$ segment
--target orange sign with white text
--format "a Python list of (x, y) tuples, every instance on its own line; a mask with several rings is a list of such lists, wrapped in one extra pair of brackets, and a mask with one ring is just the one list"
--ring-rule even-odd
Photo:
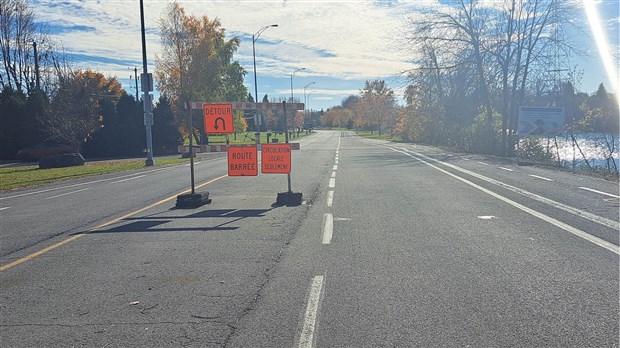
[(262, 173), (269, 174), (290, 174), (291, 170), (291, 144), (262, 144), (261, 149)]
[(257, 146), (228, 146), (228, 176), (258, 176), (258, 165)]
[(232, 104), (228, 103), (229, 104), (204, 104), (203, 109), (203, 118), (205, 130), (205, 133), (210, 134), (227, 134), (234, 133), (234, 126)]

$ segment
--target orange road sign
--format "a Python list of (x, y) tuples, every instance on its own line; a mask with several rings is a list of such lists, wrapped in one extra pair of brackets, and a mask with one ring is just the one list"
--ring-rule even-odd
[(228, 146), (228, 176), (258, 176), (258, 165), (257, 146), (247, 146)]
[(208, 134), (227, 134), (234, 133), (234, 126), (232, 104), (228, 103), (229, 104), (203, 104), (203, 116), (205, 131)]
[(261, 155), (261, 159), (262, 163), (261, 168), (262, 173), (269, 174), (290, 174), (291, 170), (291, 144), (262, 144)]

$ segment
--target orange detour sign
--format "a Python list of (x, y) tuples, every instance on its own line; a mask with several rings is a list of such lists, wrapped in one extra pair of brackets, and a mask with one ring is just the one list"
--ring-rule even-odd
[(234, 126), (232, 104), (203, 104), (203, 118), (205, 130), (205, 133), (210, 134), (227, 134), (234, 133)]
[(291, 170), (291, 148), (290, 144), (261, 144), (261, 149), (262, 173), (269, 174), (290, 174)]
[(258, 165), (257, 146), (228, 146), (228, 176), (258, 176)]

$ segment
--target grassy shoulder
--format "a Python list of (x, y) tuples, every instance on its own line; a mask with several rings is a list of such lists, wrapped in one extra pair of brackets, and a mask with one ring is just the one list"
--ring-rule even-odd
[[(37, 165), (5, 168), (0, 168), (0, 190), (9, 190), (65, 180), (82, 177), (91, 176), (144, 168), (145, 164), (144, 160), (127, 160), (122, 161), (115, 161), (90, 163), (80, 166), (63, 168), (39, 169)], [(189, 163), (189, 159), (171, 158), (155, 159), (155, 166), (165, 166), (185, 163)]]
[(374, 132), (368, 131), (362, 131), (358, 130), (354, 132), (360, 136), (371, 139), (375, 139), (391, 141), (399, 142), (402, 141), (401, 137), (399, 136), (393, 136), (388, 133), (382, 133), (380, 136), (379, 133), (375, 131)]

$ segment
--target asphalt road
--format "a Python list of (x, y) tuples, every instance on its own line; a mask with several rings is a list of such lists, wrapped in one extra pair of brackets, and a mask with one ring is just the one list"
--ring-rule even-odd
[(544, 168), (522, 167), (484, 156), (446, 153), (431, 147), (366, 140), (346, 132), (322, 131), (301, 140), (301, 150), (293, 153), (292, 189), (303, 193), (304, 204), (298, 207), (274, 206), (277, 193), (287, 189), (286, 176), (226, 177), (226, 157), (212, 153), (196, 165), (196, 184), (211, 193), (213, 203), (196, 209), (174, 209), (175, 196), (189, 187), (189, 167), (183, 166), (137, 171), (1, 193), (0, 198), (0, 347), (171, 347), (433, 347), (437, 346), (480, 347), (521, 346), (619, 347), (619, 184)]

